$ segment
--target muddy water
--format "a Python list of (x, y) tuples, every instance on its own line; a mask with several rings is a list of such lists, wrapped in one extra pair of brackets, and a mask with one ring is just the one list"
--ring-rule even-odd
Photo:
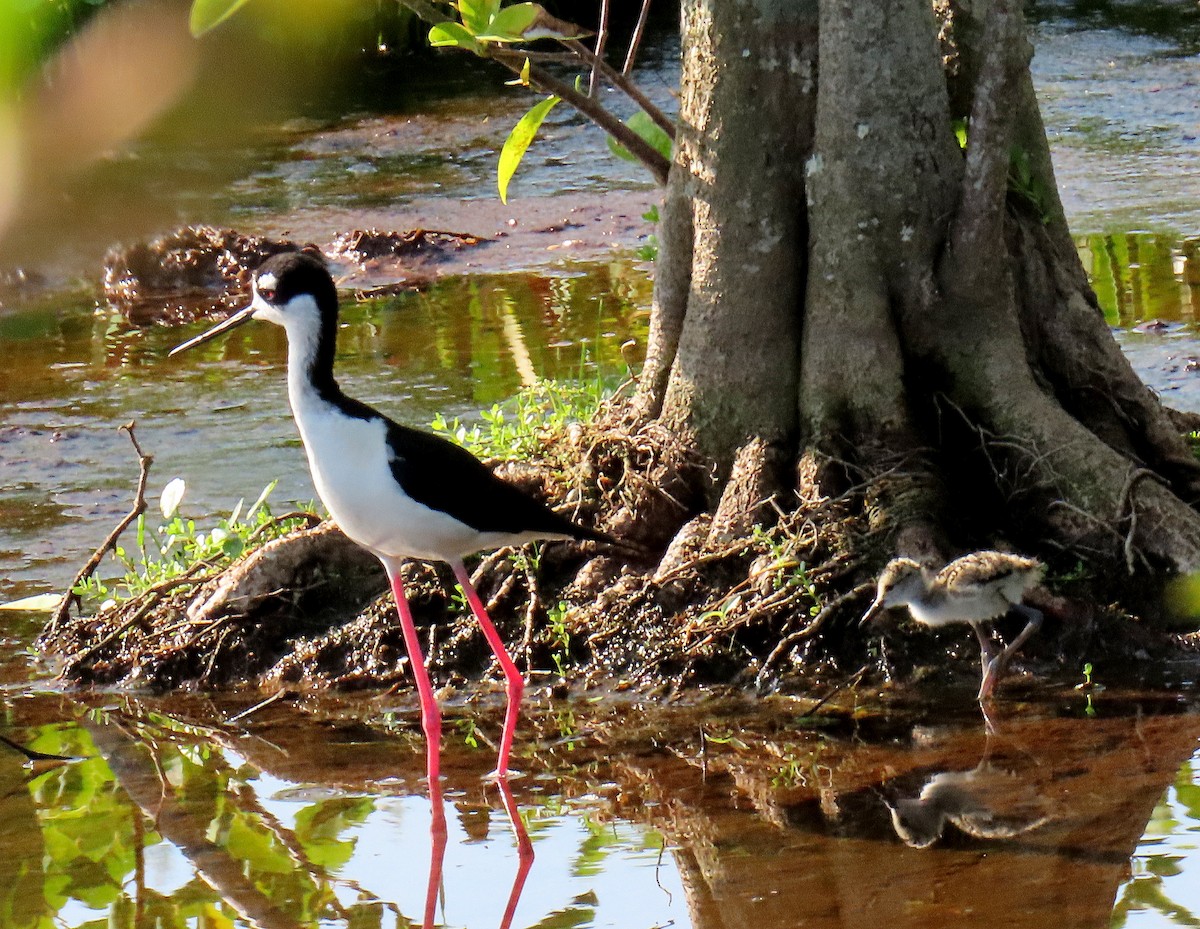
[[(615, 696), (552, 703), (535, 685), (519, 735), (511, 800), (481, 777), (491, 767), (500, 711), (491, 695), (450, 698), (442, 803), (431, 802), (413, 702), (404, 695), (285, 700), (238, 720), (262, 695), (73, 698), (30, 686), (27, 651), (40, 617), (2, 614), (3, 735), (30, 748), (80, 760), (24, 766), (20, 755), (0, 745), (0, 926), (502, 926), (551, 926), (841, 927), (862, 925), (1086, 927), (1194, 925), (1200, 912), (1196, 751), (1200, 720), (1191, 698), (1012, 688), (987, 722), (963, 695), (922, 691), (869, 713), (875, 695), (847, 693), (810, 718), (810, 702), (707, 703), (697, 707), (644, 706)], [(127, 506), (136, 467), (117, 425), (136, 417), (140, 439), (156, 455), (151, 492), (177, 474), (189, 482), (185, 509), (203, 519), (279, 478), (276, 502), (312, 497), (284, 401), (280, 334), (262, 326), (175, 362), (162, 357), (183, 333), (134, 329), (96, 306), (94, 286), (7, 301), (0, 320), (0, 600), (57, 588)], [(1037, 24), (1035, 67), (1072, 223), (1105, 313), (1143, 377), (1177, 406), (1200, 410), (1196, 175), (1195, 42), (1138, 26), (1051, 18)], [(649, 283), (629, 252), (576, 266), (557, 248), (511, 260), (519, 272), (448, 278), (427, 291), (348, 307), (338, 363), (348, 390), (414, 424), (489, 407), (535, 376), (624, 376), (623, 341), (643, 336)], [(178, 218), (233, 222), (251, 231), (302, 230), (306, 238), (346, 224), (405, 228), (455, 202), (490, 196), (493, 152), (523, 101), (479, 96), (462, 86), (359, 115), (282, 120), (228, 153), (187, 159), (188, 178), (209, 177), (176, 205)], [(584, 199), (611, 185), (638, 185), (622, 164), (596, 157), (578, 123), (559, 108), (521, 181), (523, 195), (558, 187)], [(179, 167), (180, 147), (150, 140), (131, 159), (107, 167), (116, 180), (94, 204), (64, 264), (71, 268), (145, 216), (104, 227), (105, 211), (146, 172)], [(437, 809), (446, 814), (441, 880), (430, 883)], [(669, 102), (670, 54), (652, 63), (652, 91)], [(1038, 4), (1044, 16), (1069, 5)], [(525, 833), (534, 859), (518, 852)]]

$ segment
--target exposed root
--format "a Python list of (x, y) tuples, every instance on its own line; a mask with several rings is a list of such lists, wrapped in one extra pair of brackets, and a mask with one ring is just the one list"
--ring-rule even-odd
[[(977, 677), (978, 655), (971, 637), (948, 631), (860, 632), (854, 623), (869, 603), (876, 570), (906, 537), (897, 528), (919, 524), (903, 515), (908, 494), (926, 501), (936, 452), (874, 458), (874, 466), (806, 451), (788, 481), (770, 477), (762, 448), (742, 450), (739, 487), (725, 495), (714, 514), (701, 510), (708, 475), (653, 427), (627, 427), (615, 409), (602, 419), (572, 428), (562, 447), (548, 446), (544, 460), (503, 467), (506, 476), (549, 496), (584, 521), (637, 540), (649, 557), (572, 542), (490, 553), (475, 566), (472, 579), (505, 640), (533, 679), (571, 677), (644, 686), (722, 684), (825, 691), (865, 665), (884, 674)], [(410, 675), (390, 593), (374, 559), (327, 524), (271, 542), (222, 572), (204, 564), (96, 617), (78, 619), (46, 638), (47, 647), (65, 655), (64, 678), (77, 683), (126, 681), (154, 687), (203, 686), (246, 680), (277, 687), (358, 688), (404, 683)], [(435, 680), (452, 685), (496, 674), (492, 653), (445, 571), (411, 562), (404, 577)], [(984, 480), (1014, 513), (1051, 493), (1058, 456), (1038, 453), (1027, 437), (999, 435), (947, 399), (942, 404), (943, 441), (978, 451), (963, 468), (971, 488)], [(1147, 500), (1167, 489), (1144, 469), (1130, 467), (1116, 506), (1104, 520), (1059, 498), (1056, 518), (1080, 523), (1078, 538), (1098, 539), (1096, 566), (1124, 563), (1141, 572)], [(1059, 592), (1048, 627), (1025, 656), (1085, 649), (1093, 662), (1128, 638), (1096, 634), (1121, 619), (1079, 608)], [(1020, 526), (992, 522), (978, 547), (990, 547), (1007, 528), (1016, 544), (1078, 574), (1079, 547), (1056, 560), (1052, 548), (1020, 534)], [(715, 523), (725, 519), (737, 532), (716, 532)], [(1136, 647), (1151, 649), (1152, 634)]]

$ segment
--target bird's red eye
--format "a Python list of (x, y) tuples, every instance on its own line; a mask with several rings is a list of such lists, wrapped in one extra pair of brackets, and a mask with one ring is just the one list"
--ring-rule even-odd
[(271, 288), (260, 288), (257, 293), (268, 302), (274, 302), (276, 291)]

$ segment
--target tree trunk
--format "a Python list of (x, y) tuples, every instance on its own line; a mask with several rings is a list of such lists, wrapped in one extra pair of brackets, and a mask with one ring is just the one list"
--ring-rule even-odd
[[(875, 520), (890, 548), (926, 553), (1004, 534), (1030, 548), (1060, 547), (1129, 568), (1200, 569), (1200, 468), (1156, 399), (1138, 380), (1108, 332), (1067, 230), (1028, 68), (1030, 51), (1016, 0), (887, 0), (881, 3), (684, 0), (680, 134), (664, 208), (649, 357), (635, 406), (713, 464), (710, 496), (727, 530), (763, 501), (745, 488), (776, 494), (777, 513), (790, 510), (807, 474), (827, 489), (867, 480)], [(1013, 186), (1009, 167), (1019, 163), (1032, 181)], [(956, 139), (956, 119), (968, 121), (966, 149)], [(1001, 519), (1004, 524), (965, 526), (972, 520)]]

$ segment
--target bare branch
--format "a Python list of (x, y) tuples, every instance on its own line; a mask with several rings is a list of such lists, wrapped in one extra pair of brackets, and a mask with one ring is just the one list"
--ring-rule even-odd
[(645, 31), (651, 0), (643, 0), (642, 5), (636, 25), (630, 40), (630, 44), (622, 70), (623, 75), (628, 76), (631, 72)]
[[(609, 111), (596, 101), (538, 67), (531, 64), (528, 78), (531, 84), (540, 91), (558, 96), (577, 109), (629, 150), (637, 159), (650, 170), (658, 184), (665, 185), (670, 165), (668, 160)], [(527, 57), (522, 53), (491, 49), (490, 56), (517, 74), (521, 72)]]
[(610, 0), (601, 0), (601, 7), (593, 61), (589, 81), (588, 96), (594, 98), (598, 88), (598, 80), (600, 63), (604, 57), (608, 36), (610, 5)]
[(641, 90), (638, 86), (625, 75), (615, 70), (600, 58), (592, 53), (585, 45), (577, 40), (566, 40), (563, 44), (604, 76), (604, 78), (627, 95), (674, 141), (676, 133), (675, 123), (658, 108)]
[(135, 422), (131, 421), (118, 429), (127, 433), (138, 457), (140, 471), (133, 508), (117, 525), (77, 574), (52, 617), (46, 632), (52, 635), (67, 618), (71, 607), (81, 602), (76, 588), (92, 576), (106, 554), (113, 550), (122, 533), (146, 511), (145, 492), (153, 456), (145, 454), (135, 436)]

